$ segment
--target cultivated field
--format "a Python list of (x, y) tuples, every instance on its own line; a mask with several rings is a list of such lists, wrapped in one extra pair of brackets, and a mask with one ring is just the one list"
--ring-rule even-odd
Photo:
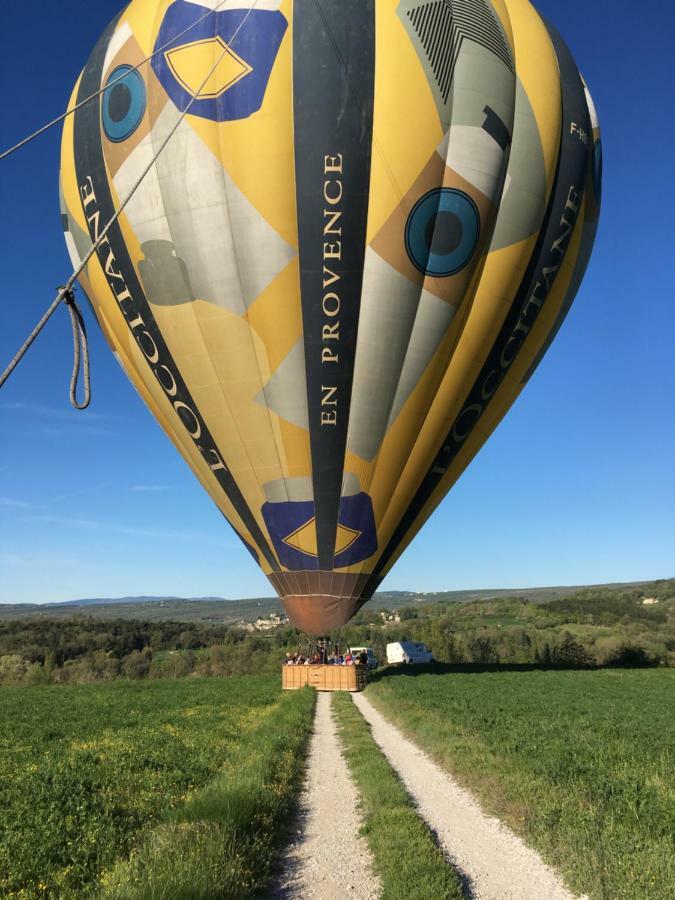
[[(311, 690), (281, 694), (278, 675), (100, 681), (88, 685), (0, 687), (0, 897), (118, 900), (248, 897), (264, 889), (301, 785), (315, 698)], [(365, 696), (480, 797), (486, 809), (508, 822), (564, 876), (571, 889), (597, 900), (670, 900), (675, 826), (675, 673), (672, 669), (545, 671), (460, 671), (438, 665), (428, 670), (413, 667), (377, 673)], [(368, 730), (347, 696), (335, 700), (349, 765), (360, 793), (367, 835), (385, 896), (409, 896), (414, 884), (433, 884), (428, 896), (455, 896), (459, 885), (369, 736)]]
[(367, 697), (429, 753), (479, 795), (487, 809), (499, 815), (536, 847), (563, 874), (571, 888), (598, 900), (667, 900), (672, 897), (675, 821), (675, 672), (668, 670), (542, 671), (455, 673), (438, 668), (434, 671), (390, 670), (367, 690)]
[(0, 897), (38, 898), (187, 896), (202, 897), (246, 896), (265, 882), (280, 830), (299, 785), (314, 701), (310, 691), (281, 696), (278, 676), (171, 681), (121, 682), (74, 686), (0, 689)]

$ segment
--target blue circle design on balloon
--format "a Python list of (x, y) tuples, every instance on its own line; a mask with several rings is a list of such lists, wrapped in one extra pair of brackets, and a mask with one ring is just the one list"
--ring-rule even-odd
[(419, 199), (408, 216), (405, 231), (405, 246), (411, 262), (423, 274), (438, 278), (448, 277), (461, 271), (471, 260), (478, 245), (480, 230), (480, 216), (476, 204), (468, 194), (457, 189), (441, 188), (432, 190)]
[(109, 77), (103, 94), (102, 111), (103, 127), (108, 138), (115, 143), (126, 140), (138, 127), (143, 118), (146, 107), (146, 88), (142, 77), (129, 64), (116, 67)]

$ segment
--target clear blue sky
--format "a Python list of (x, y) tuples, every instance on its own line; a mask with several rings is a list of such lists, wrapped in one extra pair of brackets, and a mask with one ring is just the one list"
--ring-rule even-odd
[[(675, 574), (675, 259), (672, 222), (675, 205), (672, 35), (675, 29), (675, 8), (669, 0), (645, 0), (637, 6), (627, 0), (541, 0), (538, 5), (565, 36), (592, 90), (601, 117), (605, 158), (604, 205), (599, 235), (589, 272), (568, 321), (520, 401), (384, 583), (390, 589), (428, 590), (586, 583), (667, 577)], [(54, 319), (0, 395), (0, 602), (35, 602), (139, 594), (253, 596), (271, 593), (270, 587), (131, 388), (89, 317), (95, 401), (85, 414), (72, 411), (66, 398), (72, 350), (65, 310)], [(70, 271), (60, 228), (57, 186), (59, 136), (56, 131), (0, 165), (0, 266), (3, 288), (0, 304), (0, 369), (9, 359)], [(2, 148), (63, 109), (74, 81), (100, 31), (119, 8), (121, 0), (63, 0), (38, 4), (5, 4), (1, 16), (5, 36), (0, 71), (3, 86)]]

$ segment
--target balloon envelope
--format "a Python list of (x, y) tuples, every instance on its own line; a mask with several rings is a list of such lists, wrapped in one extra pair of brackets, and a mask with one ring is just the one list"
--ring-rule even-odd
[(80, 278), (107, 339), (138, 392), (279, 593), (293, 623), (316, 634), (346, 622), (370, 595), (516, 399), (566, 316), (588, 262), (598, 220), (601, 160), (598, 126), (592, 102), (566, 45), (526, 0), (163, 0), (133, 0), (101, 36), (76, 86), (71, 106), (104, 87), (100, 97), (76, 110), (64, 127), (61, 174), (62, 219), (73, 264), (78, 264), (130, 192), (134, 192)]

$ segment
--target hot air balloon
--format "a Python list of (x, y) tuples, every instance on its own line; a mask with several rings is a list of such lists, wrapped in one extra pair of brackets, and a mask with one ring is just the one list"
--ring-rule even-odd
[[(295, 626), (318, 635), (344, 623), (362, 606), (504, 416), (535, 369), (568, 312), (589, 260), (600, 210), (601, 144), (592, 99), (563, 40), (526, 0), (140, 0), (133, 0), (103, 33), (76, 85), (70, 108), (101, 89), (98, 99), (78, 106), (64, 125), (60, 192), (66, 240), (74, 265), (100, 240), (80, 280), (107, 340), (136, 389), (273, 585)], [(101, 240), (104, 227), (128, 197), (122, 213)]]

